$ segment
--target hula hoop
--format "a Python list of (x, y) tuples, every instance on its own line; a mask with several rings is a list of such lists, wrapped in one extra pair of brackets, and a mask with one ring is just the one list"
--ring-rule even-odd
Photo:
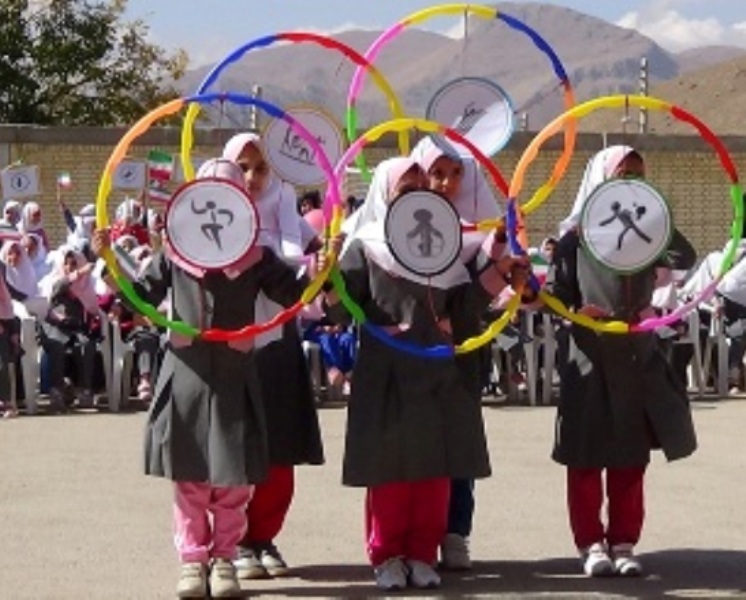
[[(564, 90), (564, 102), (565, 110), (571, 109), (575, 104), (574, 92), (566, 71), (560, 59), (549, 43), (535, 30), (520, 20), (489, 6), (461, 3), (435, 6), (411, 14), (393, 25), (385, 31), (373, 42), (364, 55), (366, 60), (373, 62), (385, 45), (399, 34), (408, 26), (418, 24), (435, 16), (471, 14), (486, 20), (498, 19), (511, 28), (528, 36), (532, 43), (549, 59), (552, 68)], [(548, 181), (537, 190), (533, 197), (539, 204), (551, 194), (562, 178), (569, 165), (574, 149), (577, 131), (576, 124), (572, 121), (566, 124), (564, 135), (564, 150), (554, 166)], [(347, 103), (348, 111), (355, 111), (355, 103), (360, 94), (364, 79), (364, 71), (358, 67), (355, 71), (348, 93)], [(347, 136), (350, 141), (357, 135), (356, 122), (348, 120)], [(361, 153), (356, 159), (357, 166), (363, 171), (367, 169), (364, 157)]]
[[(223, 71), (232, 64), (237, 62), (245, 55), (253, 50), (265, 48), (278, 42), (290, 42), (295, 43), (310, 42), (341, 53), (357, 65), (357, 69), (369, 72), (374, 82), (386, 96), (393, 118), (403, 118), (404, 114), (402, 106), (392, 87), (375, 66), (363, 56), (351, 47), (330, 37), (310, 32), (282, 32), (277, 34), (263, 37), (241, 45), (213, 67), (198, 87), (197, 94), (208, 93)], [(186, 180), (194, 178), (194, 169), (189, 157), (189, 153), (184, 151), (185, 147), (192, 147), (192, 133), (193, 125), (200, 108), (195, 105), (188, 108), (182, 128), (182, 151), (181, 155), (182, 167)], [(409, 154), (409, 140), (405, 133), (401, 133), (398, 138), (401, 154)], [(347, 128), (356, 127), (357, 119), (356, 109), (346, 111)], [(370, 181), (370, 173), (367, 168), (362, 170), (361, 174), (366, 181)]]
[[(691, 125), (697, 130), (701, 138), (713, 148), (730, 182), (730, 197), (734, 210), (734, 219), (730, 226), (731, 243), (721, 262), (718, 275), (697, 297), (665, 316), (646, 319), (633, 325), (620, 321), (602, 323), (589, 317), (572, 312), (559, 300), (544, 291), (540, 291), (540, 297), (553, 310), (570, 321), (598, 332), (621, 334), (654, 330), (677, 321), (714, 293), (719, 281), (732, 264), (736, 253), (737, 243), (741, 238), (744, 218), (743, 191), (735, 165), (727, 149), (719, 138), (698, 118), (681, 108), (657, 98), (637, 95), (612, 95), (588, 101), (575, 107), (559, 116), (545, 127), (531, 142), (517, 163), (510, 187), (509, 198), (514, 201), (520, 193), (527, 167), (534, 161), (543, 143), (562, 129), (566, 122), (579, 119), (601, 108), (624, 108), (632, 105), (649, 109), (669, 112), (673, 118)], [(523, 252), (521, 248), (513, 247), (514, 252)]]
[[(435, 359), (446, 359), (478, 349), (496, 336), (510, 321), (520, 306), (520, 294), (516, 294), (509, 302), (504, 313), (481, 334), (468, 339), (456, 346), (446, 344), (427, 347), (417, 345), (394, 338), (380, 327), (369, 322), (362, 308), (349, 296), (343, 279), (337, 268), (332, 271), (331, 279), (340, 298), (346, 309), (361, 326), (375, 338), (393, 348), (422, 358)], [(361, 152), (365, 145), (378, 139), (385, 133), (415, 129), (427, 133), (436, 133), (468, 148), (475, 158), (491, 176), (496, 187), (504, 194), (507, 190), (506, 184), (499, 170), (478, 148), (456, 131), (435, 122), (422, 119), (409, 118), (391, 120), (373, 127), (352, 143), (334, 168), (337, 179), (351, 161)]]
[[(107, 201), (112, 189), (112, 179), (118, 165), (124, 158), (132, 142), (148, 130), (155, 121), (179, 112), (186, 105), (202, 104), (220, 100), (239, 104), (256, 106), (276, 118), (283, 119), (315, 150), (321, 167), (330, 183), (327, 196), (332, 207), (331, 229), (336, 232), (341, 225), (342, 213), (338, 180), (320, 144), (302, 125), (276, 106), (263, 100), (240, 94), (228, 93), (224, 94), (204, 94), (175, 99), (158, 107), (140, 119), (120, 140), (107, 161), (98, 189), (96, 204), (96, 225), (100, 230), (108, 227)], [(231, 331), (214, 328), (202, 331), (184, 322), (171, 320), (162, 315), (151, 305), (140, 298), (128, 280), (122, 276), (111, 247), (103, 250), (103, 258), (121, 290), (137, 310), (158, 325), (171, 329), (186, 337), (199, 337), (204, 340), (224, 342), (249, 338), (270, 330), (288, 321), (316, 296), (329, 275), (331, 263), (309, 283), (298, 302), (285, 309), (265, 324), (251, 324), (241, 329)]]

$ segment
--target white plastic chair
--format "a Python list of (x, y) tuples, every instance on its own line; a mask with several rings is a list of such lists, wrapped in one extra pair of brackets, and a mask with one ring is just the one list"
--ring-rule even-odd
[(113, 395), (116, 399), (114, 408), (110, 405), (110, 410), (117, 412), (121, 407), (127, 403), (131, 394), (132, 378), (132, 374), (135, 354), (133, 346), (122, 339), (121, 328), (119, 322), (112, 322), (111, 327), (112, 339), (111, 337), (112, 357), (112, 381)]
[(712, 354), (713, 348), (716, 348), (717, 356), (717, 369), (715, 381), (715, 391), (719, 396), (724, 397), (728, 395), (728, 340), (724, 330), (725, 326), (724, 317), (719, 300), (715, 300), (713, 308), (703, 304), (704, 308), (712, 312), (710, 330), (705, 349), (703, 372), (705, 377), (709, 376), (713, 368), (712, 361)]
[[(526, 375), (529, 401), (530, 405), (536, 406), (538, 398), (538, 386), (540, 378), (542, 383), (542, 393), (541, 402), (545, 405), (551, 404), (553, 387), (553, 375), (555, 367), (557, 345), (555, 337), (554, 326), (549, 313), (539, 313), (541, 320), (541, 334), (536, 333), (534, 318), (537, 314), (533, 311), (525, 312), (526, 334), (530, 341), (524, 344), (524, 351), (526, 366)], [(543, 367), (539, 368), (541, 353), (543, 349)]]
[(690, 383), (690, 387), (694, 387), (699, 398), (703, 398), (706, 385), (706, 371), (704, 365), (703, 354), (700, 337), (700, 332), (701, 322), (699, 313), (696, 309), (689, 312), (686, 317), (687, 331), (672, 343), (676, 345), (691, 345), (693, 348), (693, 356), (688, 369)]
[(108, 404), (110, 412), (119, 412), (129, 398), (131, 391), (131, 380), (134, 358), (134, 349), (122, 339), (120, 326), (117, 321), (110, 320), (106, 316), (105, 328), (102, 323), (102, 329), (106, 331), (106, 338), (102, 344), (102, 352), (107, 380), (107, 388)]
[(21, 362), (21, 368), (24, 385), (25, 406), (27, 414), (36, 414), (38, 410), (38, 389), (40, 377), (40, 353), (37, 339), (36, 322), (36, 317), (29, 313), (26, 306), (21, 302), (13, 300), (14, 313), (20, 320), (20, 342), (24, 352)]
[[(111, 327), (112, 326), (107, 314), (103, 311), (100, 311), (99, 316), (101, 328), (101, 341), (98, 348), (101, 354), (102, 358), (105, 381), (107, 400), (109, 404), (109, 410), (116, 410), (112, 408), (113, 384), (113, 361), (111, 341), (112, 337)], [(118, 404), (116, 409), (118, 411)]]

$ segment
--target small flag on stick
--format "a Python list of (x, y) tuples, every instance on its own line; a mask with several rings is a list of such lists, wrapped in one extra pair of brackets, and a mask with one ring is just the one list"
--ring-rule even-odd
[(69, 172), (63, 171), (58, 174), (57, 179), (57, 185), (58, 189), (68, 189), (72, 187), (72, 180)]
[(148, 161), (149, 179), (154, 179), (160, 181), (170, 181), (174, 170), (174, 163), (173, 156), (166, 152), (158, 150), (153, 150), (148, 153)]
[(148, 189), (148, 198), (155, 203), (168, 203), (171, 198), (171, 194), (162, 181), (156, 180), (155, 179), (150, 181)]

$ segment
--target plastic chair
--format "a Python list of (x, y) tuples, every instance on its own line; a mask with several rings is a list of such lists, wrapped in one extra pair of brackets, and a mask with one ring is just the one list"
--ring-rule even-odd
[(105, 369), (110, 374), (107, 383), (109, 411), (118, 413), (129, 398), (131, 393), (132, 373), (134, 362), (134, 350), (131, 345), (123, 340), (119, 322), (107, 319), (107, 325), (108, 339), (105, 345), (108, 352), (108, 368), (106, 357), (104, 361)]
[(29, 313), (26, 306), (21, 302), (13, 300), (14, 313), (20, 320), (20, 342), (25, 354), (21, 358), (21, 366), (26, 410), (27, 414), (36, 414), (38, 410), (38, 388), (40, 376), (40, 351), (37, 339), (37, 318)]
[[(545, 405), (551, 404), (553, 388), (553, 375), (555, 367), (557, 345), (555, 335), (554, 324), (549, 313), (538, 313), (541, 319), (541, 332), (537, 333), (534, 317), (538, 314), (532, 311), (524, 312), (526, 336), (530, 339), (524, 345), (524, 349), (528, 395), (530, 405), (536, 406), (538, 398), (538, 386), (541, 379), (541, 402)], [(539, 367), (542, 350), (543, 352), (543, 366)]]
[(703, 306), (708, 312), (712, 311), (712, 317), (710, 327), (710, 331), (705, 348), (703, 372), (705, 377), (709, 377), (713, 369), (712, 360), (712, 355), (713, 349), (716, 349), (717, 359), (717, 371), (715, 374), (715, 391), (719, 396), (724, 397), (728, 395), (728, 340), (725, 334), (725, 321), (720, 301), (715, 299), (713, 307)]
[(689, 373), (690, 382), (696, 390), (699, 398), (703, 398), (706, 385), (706, 371), (704, 365), (700, 336), (701, 319), (697, 309), (690, 311), (686, 318), (687, 326), (687, 331), (672, 343), (676, 345), (691, 345), (693, 348), (693, 356), (688, 369)]

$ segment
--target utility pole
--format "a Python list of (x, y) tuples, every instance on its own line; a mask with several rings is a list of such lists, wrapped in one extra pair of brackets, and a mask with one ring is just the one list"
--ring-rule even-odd
[[(649, 73), (648, 60), (646, 57), (642, 57), (640, 61), (639, 82), (639, 94), (647, 97), (649, 89)], [(648, 130), (648, 112), (646, 107), (640, 107), (639, 114), (639, 134), (645, 134)]]
[[(250, 105), (249, 120), (249, 127), (251, 131), (255, 132), (259, 132), (259, 114), (258, 107), (254, 104)], [(251, 92), (251, 96), (256, 99), (261, 99), (262, 95), (262, 87), (257, 84), (253, 84)]]

